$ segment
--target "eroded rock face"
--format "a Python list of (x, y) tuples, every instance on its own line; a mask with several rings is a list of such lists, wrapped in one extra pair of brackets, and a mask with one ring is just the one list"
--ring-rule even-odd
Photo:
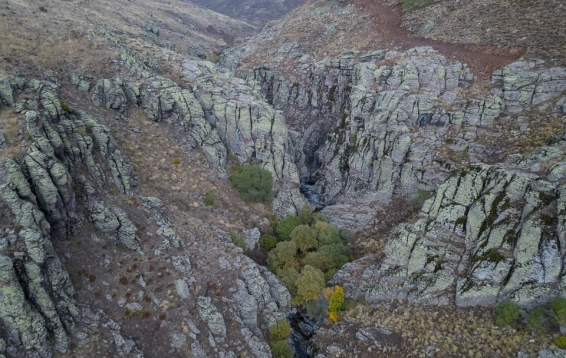
[[(376, 51), (362, 54), (358, 51), (346, 51), (340, 59), (313, 61), (308, 54), (301, 54), (298, 44), (289, 44), (291, 53), (287, 60), (298, 64), (292, 77), (280, 75), (277, 68), (282, 59), (274, 58), (271, 66), (241, 71), (240, 76), (259, 83), (262, 92), (274, 107), (283, 111), (289, 128), (290, 150), (299, 170), (302, 182), (316, 182), (315, 188), (322, 205), (338, 202), (347, 202), (349, 197), (377, 193), (393, 193), (410, 194), (421, 190), (428, 191), (436, 189), (455, 165), (439, 155), (451, 132), (463, 132), (455, 139), (450, 138), (450, 149), (464, 151), (472, 158), (482, 160), (494, 154), (494, 149), (477, 142), (481, 129), (494, 125), (498, 120), (536, 106), (540, 110), (560, 111), (562, 98), (566, 85), (566, 75), (563, 68), (548, 68), (537, 62), (518, 61), (493, 74), (491, 93), (473, 98), (466, 93), (476, 80), (465, 64), (450, 61), (430, 48), (416, 48), (403, 53), (392, 51)], [(223, 64), (233, 68), (234, 57), (246, 55), (252, 47), (229, 51), (225, 56)]]
[(210, 164), (224, 171), (227, 153), (232, 154), (240, 164), (249, 163), (259, 164), (273, 174), (275, 185), (274, 211), (283, 216), (296, 213), (306, 202), (298, 190), (300, 183), (298, 173), (289, 149), (289, 135), (282, 114), (266, 102), (262, 95), (249, 86), (247, 82), (234, 76), (229, 71), (217, 69), (211, 62), (182, 59), (183, 74), (187, 80), (195, 84), (190, 88), (182, 88), (170, 79), (157, 76), (148, 78), (142, 84), (128, 85), (121, 80), (100, 79), (94, 87), (93, 101), (95, 105), (118, 109), (122, 108), (127, 102), (141, 106), (149, 119), (155, 121), (165, 121), (188, 135), (187, 142), (189, 149), (198, 148), (202, 150)]
[(511, 298), (523, 307), (533, 307), (562, 294), (564, 251), (560, 249), (564, 245), (563, 210), (565, 189), (561, 183), (547, 181), (534, 174), (511, 167), (472, 165), (456, 171), (438, 190), (435, 196), (425, 202), (418, 221), (413, 224), (402, 224), (394, 230), (384, 252), (386, 257), (379, 263), (370, 258), (346, 265), (335, 277), (336, 282), (346, 285), (351, 296), (363, 295), (368, 302), (400, 298), (424, 304), (443, 304), (454, 303), (460, 306), (492, 305)]
[[(51, 240), (73, 233), (82, 216), (77, 210), (76, 190), (80, 181), (86, 189), (85, 197), (95, 190), (88, 182), (96, 186), (112, 182), (125, 194), (130, 192), (135, 185), (135, 178), (128, 159), (112, 147), (113, 140), (108, 130), (91, 117), (80, 113), (71, 115), (63, 108), (59, 99), (57, 79), (43, 82), (34, 80), (18, 85), (36, 92), (41, 107), (29, 99), (17, 104), (5, 102), (16, 106), (17, 111), (25, 115), (26, 129), (31, 141), (26, 154), (20, 161), (4, 157), (0, 173), (1, 178), (0, 197), (13, 215), (17, 230), (8, 228), (0, 232), (1, 247), (2, 285), (0, 318), (7, 329), (5, 338), (9, 351), (17, 351), (29, 357), (52, 357), (54, 348), (61, 353), (66, 352), (69, 344), (68, 334), (74, 332), (81, 315), (81, 311), (75, 299), (75, 292), (67, 272), (52, 247)], [(123, 211), (114, 209), (120, 224), (117, 235), (122, 245), (136, 249), (140, 245), (130, 238), (135, 235), (135, 229)], [(88, 179), (78, 180), (71, 175), (78, 166), (84, 166), (90, 174)], [(98, 153), (110, 169), (110, 176), (102, 170), (103, 165), (94, 159), (94, 142), (98, 143)]]

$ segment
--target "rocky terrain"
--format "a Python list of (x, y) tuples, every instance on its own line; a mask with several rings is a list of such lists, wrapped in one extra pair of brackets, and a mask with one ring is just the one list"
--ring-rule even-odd
[[(544, 333), (494, 325), (494, 306), (511, 299), (526, 314), (564, 294), (566, 136), (566, 71), (561, 46), (536, 40), (545, 30), (516, 28), (533, 34), (532, 42), (494, 26), (487, 38), (470, 29), (471, 40), (448, 30), (456, 26), (431, 16), (430, 31), (416, 30), (418, 14), (454, 12), (454, 19), (479, 6), (505, 6), (503, 2), (442, 2), (400, 15), (400, 10), (380, 2), (324, 0), (306, 2), (281, 20), (272, 22), (260, 33), (224, 50), (217, 65), (214, 54), (255, 30), (250, 25), (185, 2), (131, 2), (127, 4), (77, 1), (5, 1), (1, 5), (0, 78), (0, 355), (7, 357), (160, 357), (271, 357), (268, 328), (281, 319), (292, 318), (297, 356), (328, 357), (389, 355), (403, 357), (495, 356), (558, 357), (566, 355), (553, 344), (560, 331), (551, 323)], [(340, 269), (328, 284), (340, 284), (353, 305), (335, 325), (321, 319), (315, 323), (291, 305), (291, 293), (262, 263), (259, 235), (271, 231), (271, 219), (298, 213), (309, 202), (339, 227), (358, 232), (350, 244), (356, 259)], [(227, 179), (232, 166), (254, 163), (273, 174), (275, 196), (271, 204), (243, 203)], [(531, 21), (550, 21), (535, 3)], [(244, 235), (246, 251), (232, 243), (233, 232)], [(204, 203), (210, 189), (219, 193), (212, 206)], [(489, 26), (499, 18), (486, 15), (483, 19)], [(559, 10), (551, 18), (565, 26)]]

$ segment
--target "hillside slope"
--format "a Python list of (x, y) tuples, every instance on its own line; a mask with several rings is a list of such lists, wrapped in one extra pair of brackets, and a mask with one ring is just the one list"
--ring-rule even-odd
[(269, 21), (278, 19), (282, 17), (294, 8), (303, 3), (305, 0), (279, 0), (275, 1), (257, 0), (247, 0), (243, 1), (227, 0), (195, 0), (191, 2), (208, 8), (231, 17), (245, 21), (258, 26), (262, 26)]

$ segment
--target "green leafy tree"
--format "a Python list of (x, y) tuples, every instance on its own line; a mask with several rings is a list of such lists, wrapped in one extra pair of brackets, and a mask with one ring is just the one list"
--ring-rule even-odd
[(323, 214), (319, 212), (316, 212), (312, 214), (312, 222), (315, 223), (318, 221), (327, 222), (328, 222), (328, 218)]
[(323, 232), (319, 234), (318, 239), (320, 247), (321, 246), (336, 244), (341, 244), (342, 242), (341, 238), (340, 237), (338, 229), (334, 226), (332, 225), (328, 225), (328, 226)]
[(291, 241), (295, 243), (297, 247), (302, 254), (305, 254), (318, 246), (317, 234), (316, 230), (313, 229), (307, 225), (298, 225), (291, 233)]
[(239, 192), (242, 199), (249, 202), (262, 202), (266, 203), (271, 201), (273, 197), (273, 178), (272, 173), (256, 165), (252, 165), (246, 164), (239, 169), (233, 172), (230, 177), (230, 181)]
[(347, 254), (348, 250), (341, 244), (334, 244), (321, 247), (315, 252), (311, 252), (306, 255), (302, 261), (304, 265), (310, 265), (324, 272), (326, 279), (330, 279), (339, 268), (349, 261)]
[(317, 220), (314, 224), (314, 228), (316, 229), (318, 233), (323, 233), (330, 225), (330, 224), (324, 221)]
[(281, 319), (269, 328), (269, 339), (272, 341), (278, 341), (286, 339), (291, 335), (291, 328), (289, 324), (286, 319)]
[(293, 352), (288, 343), (287, 340), (280, 340), (282, 341), (271, 342), (270, 346), (272, 353), (273, 358), (292, 358), (293, 356)]
[(292, 215), (288, 216), (277, 224), (276, 231), (279, 241), (287, 241), (291, 240), (291, 233), (297, 226), (301, 225), (301, 221), (299, 217)]
[(295, 243), (290, 241), (288, 242), (282, 242), (278, 243), (274, 249), (269, 252), (268, 257), (267, 263), (268, 267), (272, 272), (276, 272), (278, 268), (293, 267), (298, 267), (298, 263), (295, 257), (297, 251), (297, 247)]
[(310, 301), (317, 299), (318, 295), (325, 285), (325, 281), (323, 272), (307, 264), (302, 270), (300, 275), (296, 281), (297, 293), (296, 297), (293, 300), (295, 304), (302, 305)]
[(520, 316), (520, 312), (519, 308), (515, 302), (509, 300), (502, 303), (496, 307), (496, 324), (501, 327), (513, 325), (517, 322)]
[(275, 273), (285, 287), (288, 289), (292, 296), (295, 296), (297, 292), (296, 282), (300, 275), (295, 267), (285, 267), (280, 269), (277, 269)]

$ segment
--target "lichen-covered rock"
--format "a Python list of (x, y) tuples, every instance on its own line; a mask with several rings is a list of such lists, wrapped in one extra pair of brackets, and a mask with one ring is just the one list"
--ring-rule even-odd
[(163, 226), (159, 228), (156, 232), (156, 234), (163, 237), (164, 239), (164, 244), (167, 246), (171, 246), (177, 248), (181, 247), (182, 241), (177, 235), (174, 229), (171, 227), (167, 225), (168, 226)]
[(12, 87), (10, 83), (10, 79), (6, 77), (2, 77), (4, 78), (0, 78), (0, 108), (4, 106), (8, 106), (12, 107), (15, 105), (13, 96), (13, 92)]
[(124, 111), (127, 105), (127, 97), (123, 89), (123, 81), (119, 78), (115, 79), (101, 79), (97, 81), (93, 88), (92, 101), (97, 106), (120, 111)]
[(253, 250), (259, 242), (259, 241), (261, 234), (258, 228), (252, 228), (254, 229), (246, 230), (244, 232), (244, 238), (246, 245), (247, 250)]
[(224, 167), (226, 158), (226, 149), (222, 144), (213, 124), (207, 121), (201, 105), (191, 90), (181, 88), (171, 80), (164, 78), (156, 78), (151, 82), (149, 87), (145, 91), (143, 99), (143, 105), (144, 111), (148, 118), (154, 121), (160, 121), (165, 120), (170, 124), (177, 127), (182, 131), (188, 133), (190, 139), (188, 144), (191, 149), (197, 147), (201, 149), (210, 163), (220, 168)]
[(44, 319), (30, 304), (26, 299), (24, 292), (18, 281), (14, 268), (14, 264), (10, 258), (6, 256), (0, 256), (0, 295), (2, 302), (0, 306), (0, 316), (6, 326), (8, 333), (11, 338), (21, 342), (26, 353), (31, 357), (51, 357), (52, 353), (47, 342), (47, 332)]
[(3, 149), (7, 147), (8, 145), (8, 144), (3, 132), (0, 129), (0, 149)]
[[(473, 165), (457, 170), (438, 190), (435, 196), (425, 202), (419, 220), (412, 224), (402, 224), (394, 230), (384, 250), (385, 258), (377, 263), (370, 259), (348, 264), (336, 275), (335, 281), (347, 287), (346, 291), (353, 297), (364, 295), (367, 302), (377, 302), (384, 299), (403, 298), (426, 304), (443, 304), (454, 303), (460, 306), (491, 305), (511, 298), (524, 307), (532, 307), (562, 294), (561, 286), (564, 255), (559, 249), (563, 240), (564, 225), (562, 216), (565, 199), (563, 185), (544, 181), (533, 174), (486, 165)], [(454, 291), (455, 295), (447, 294)]]
[(199, 296), (197, 300), (197, 305), (198, 311), (201, 317), (206, 323), (211, 333), (220, 337), (226, 337), (226, 326), (222, 315), (216, 308), (212, 303), (211, 297)]
[(137, 229), (123, 210), (117, 207), (107, 208), (100, 202), (94, 201), (89, 204), (88, 210), (90, 219), (98, 230), (110, 234), (109, 237), (117, 243), (126, 247), (132, 250), (141, 250), (140, 241), (139, 237), (137, 235)]
[(241, 164), (252, 162), (260, 164), (263, 168), (270, 171), (274, 177), (275, 197), (273, 201), (273, 208), (279, 215), (286, 215), (297, 212), (307, 202), (298, 190), (300, 184), (297, 169), (289, 155), (288, 140), (288, 131), (281, 113), (268, 104), (262, 96), (244, 81), (233, 76), (230, 72), (223, 69), (217, 69), (211, 62), (201, 61), (191, 61), (186, 60), (183, 64), (183, 73), (188, 80), (195, 81), (195, 95), (200, 102), (207, 121), (213, 125), (223, 145), (236, 159)]
[(88, 92), (90, 88), (93, 77), (90, 75), (86, 73), (82, 73), (73, 71), (71, 74), (71, 81), (73, 85), (77, 87), (80, 92)]

